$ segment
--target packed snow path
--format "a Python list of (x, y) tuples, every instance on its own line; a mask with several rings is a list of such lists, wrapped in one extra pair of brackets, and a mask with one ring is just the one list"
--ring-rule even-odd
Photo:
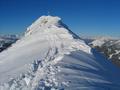
[(67, 26), (60, 21), (62, 20), (58, 17), (46, 16), (42, 16), (29, 27), (28, 26), (27, 32), (26, 32), (24, 37), (22, 38), (14, 44), (9, 49), (4, 51), (5, 52), (0, 53), (0, 90), (65, 90), (115, 90), (119, 90), (120, 86), (120, 70), (109, 62), (110, 61), (105, 60), (105, 58), (85, 44), (84, 41), (80, 40), (79, 37), (69, 30)]

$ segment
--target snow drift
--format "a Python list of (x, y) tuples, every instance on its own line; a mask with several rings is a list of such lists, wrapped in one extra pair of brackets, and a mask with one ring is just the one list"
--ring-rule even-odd
[(87, 45), (76, 35), (71, 31), (69, 29), (61, 20), (59, 17), (47, 16), (42, 16), (30, 26), (27, 29), (24, 36), (14, 44), (8, 49), (0, 53), (0, 90), (65, 90), (83, 90), (81, 89), (88, 90), (107, 90), (105, 89), (114, 90), (119, 90), (120, 86), (120, 72), (119, 68), (118, 68), (113, 65), (102, 56), (94, 50), (93, 50)]

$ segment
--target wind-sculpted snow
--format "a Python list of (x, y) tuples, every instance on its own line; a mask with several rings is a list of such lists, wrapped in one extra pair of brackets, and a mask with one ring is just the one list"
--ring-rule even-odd
[(66, 25), (62, 23), (61, 19), (58, 17), (46, 16), (42, 16), (28, 28), (26, 33), (24, 37), (19, 40), (11, 47), (7, 50), (1, 53), (0, 56), (0, 90), (84, 90), (107, 90), (105, 89), (112, 90), (119, 90), (120, 86), (120, 70), (109, 62), (104, 60), (105, 58), (101, 56), (84, 43), (84, 41), (80, 40), (78, 36), (76, 35), (71, 31), (70, 31)]

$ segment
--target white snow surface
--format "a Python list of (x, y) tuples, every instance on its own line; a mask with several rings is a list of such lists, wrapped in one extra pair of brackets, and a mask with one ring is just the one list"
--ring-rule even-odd
[(9, 48), (1, 53), (0, 54), (0, 90), (119, 90), (120, 86), (120, 69), (113, 65), (101, 55), (94, 50), (93, 50), (87, 45), (76, 35), (71, 31), (70, 31), (66, 25), (62, 23), (61, 18), (57, 17), (49, 16), (42, 16), (30, 26), (28, 27), (26, 32), (24, 36)]

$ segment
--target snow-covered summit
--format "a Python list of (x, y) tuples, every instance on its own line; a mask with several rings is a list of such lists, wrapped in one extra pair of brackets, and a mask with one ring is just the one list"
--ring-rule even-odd
[(105, 89), (119, 90), (120, 86), (120, 81), (119, 77), (120, 75), (120, 70), (102, 57), (99, 53), (96, 52), (91, 50), (91, 49), (88, 45), (87, 46), (83, 40), (79, 39), (79, 37), (71, 31), (70, 31), (66, 25), (62, 23), (61, 19), (59, 17), (47, 16), (42, 16), (30, 26), (28, 27), (24, 37), (23, 37), (14, 44), (9, 48), (1, 53), (0, 54), (0, 90), (83, 90), (81, 89), (88, 90), (107, 90)]
[[(27, 28), (27, 30), (26, 34), (29, 35), (27, 34), (32, 34), (32, 32), (39, 32), (40, 30), (40, 34), (41, 33), (46, 31), (45, 27), (46, 28), (49, 28), (53, 26), (60, 27), (68, 28), (67, 27), (66, 25), (62, 23), (61, 18), (60, 18), (56, 16), (41, 16), (41, 17), (37, 19), (34, 23)], [(45, 28), (44, 29), (45, 30), (41, 30), (41, 29)]]
[[(71, 31), (68, 27), (68, 26), (64, 24), (61, 20), (61, 18), (54, 16), (42, 16), (36, 20), (33, 24), (28, 27), (24, 38), (30, 39), (31, 41), (31, 38), (35, 40), (35, 37), (37, 41), (38, 39), (51, 41), (58, 42), (58, 41), (63, 43), (64, 42), (66, 41), (63, 46), (66, 45), (64, 46), (69, 47), (71, 45), (72, 47), (80, 49), (86, 52), (90, 53), (90, 47), (85, 44), (84, 41), (79, 39), (79, 36), (78, 36)], [(81, 46), (83, 48), (80, 48), (80, 44)]]
[[(72, 37), (68, 37), (71, 38), (76, 38), (76, 39), (80, 37), (75, 34), (70, 30), (69, 30), (68, 26), (63, 23), (60, 17), (54, 16), (42, 16), (36, 20), (33, 24), (28, 27), (26, 33), (25, 31), (25, 36), (26, 36), (30, 35), (35, 34), (33, 35), (38, 34), (52, 33), (56, 33), (54, 32), (59, 33), (66, 33), (71, 34)], [(55, 29), (58, 28), (60, 29)], [(52, 28), (54, 29), (51, 29)]]
[(49, 16), (42, 16), (36, 20), (30, 27), (31, 28), (36, 27), (36, 25), (42, 26), (49, 25), (47, 26), (52, 25), (59, 25), (60, 24), (59, 21), (61, 21), (61, 18), (60, 18), (56, 16), (57, 17)]

